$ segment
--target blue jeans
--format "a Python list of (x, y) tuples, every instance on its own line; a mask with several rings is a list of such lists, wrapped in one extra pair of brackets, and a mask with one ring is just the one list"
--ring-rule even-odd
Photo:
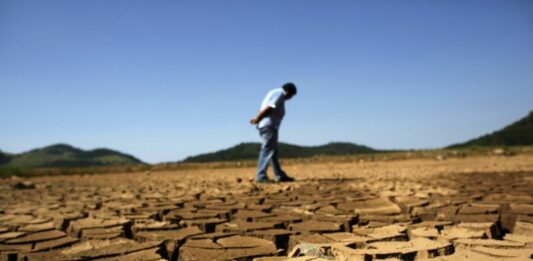
[(271, 163), (272, 165), (274, 174), (277, 181), (287, 176), (286, 175), (281, 168), (278, 157), (277, 144), (278, 146), (278, 130), (273, 127), (264, 127), (259, 129), (259, 133), (262, 139), (261, 149), (259, 155), (258, 166), (256, 180), (263, 180), (267, 179), (267, 174), (268, 164)]

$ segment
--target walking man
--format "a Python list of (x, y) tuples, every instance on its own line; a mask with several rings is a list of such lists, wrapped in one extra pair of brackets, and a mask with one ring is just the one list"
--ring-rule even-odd
[(296, 86), (292, 83), (285, 83), (282, 87), (271, 90), (265, 97), (262, 102), (260, 110), (256, 117), (252, 118), (250, 121), (251, 124), (256, 125), (262, 140), (258, 163), (257, 174), (255, 180), (259, 183), (273, 183), (267, 176), (268, 163), (271, 163), (275, 177), (275, 182), (287, 182), (294, 181), (294, 179), (286, 174), (281, 168), (278, 157), (278, 152), (277, 148), (278, 142), (278, 133), (280, 125), (285, 113), (285, 109), (284, 105), (285, 101), (291, 99), (297, 92)]

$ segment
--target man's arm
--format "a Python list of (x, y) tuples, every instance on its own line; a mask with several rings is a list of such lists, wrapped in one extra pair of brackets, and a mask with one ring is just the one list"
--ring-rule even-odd
[(268, 115), (273, 108), (269, 106), (266, 107), (258, 113), (256, 117), (252, 118), (250, 121), (251, 124), (255, 125), (259, 123), (266, 115)]

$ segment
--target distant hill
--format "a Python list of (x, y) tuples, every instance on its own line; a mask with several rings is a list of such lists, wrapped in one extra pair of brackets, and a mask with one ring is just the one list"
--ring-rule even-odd
[(130, 155), (107, 149), (98, 149), (86, 151), (71, 146), (66, 144), (58, 144), (36, 149), (20, 154), (8, 155), (4, 153), (0, 154), (0, 167), (17, 167), (26, 168), (49, 167), (79, 167), (98, 166), (117, 165), (140, 164), (144, 164), (142, 161)]
[(9, 162), (11, 158), (11, 155), (5, 153), (1, 151), (0, 152), (0, 165), (5, 164)]
[(508, 126), (500, 130), (494, 132), (466, 142), (452, 145), (447, 148), (457, 148), (473, 146), (508, 146), (529, 145), (533, 145), (533, 110), (527, 116)]
[[(295, 158), (310, 157), (318, 155), (345, 155), (363, 153), (379, 152), (378, 151), (368, 147), (351, 143), (345, 143), (335, 142), (320, 146), (301, 146), (284, 143), (279, 143), (278, 149), (281, 157), (284, 158)], [(204, 162), (225, 161), (246, 160), (257, 159), (260, 147), (260, 143), (242, 143), (230, 148), (221, 150), (211, 153), (202, 154), (186, 158), (183, 162)]]

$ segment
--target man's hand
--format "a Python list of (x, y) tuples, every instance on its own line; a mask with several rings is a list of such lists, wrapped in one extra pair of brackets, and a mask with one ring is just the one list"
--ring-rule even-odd
[(258, 113), (258, 115), (250, 120), (250, 123), (254, 125), (258, 124), (261, 120), (262, 119), (271, 112), (273, 108), (268, 106), (266, 107)]
[(254, 125), (258, 124), (259, 120), (255, 117), (251, 119), (250, 122), (253, 126)]

